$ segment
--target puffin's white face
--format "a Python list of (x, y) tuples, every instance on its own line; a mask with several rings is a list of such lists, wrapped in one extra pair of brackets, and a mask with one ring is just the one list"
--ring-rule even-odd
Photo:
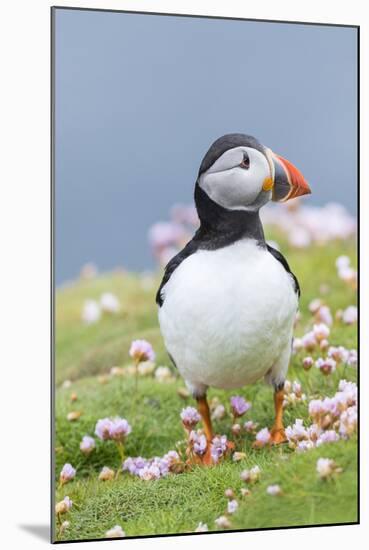
[(274, 176), (273, 162), (269, 162), (264, 154), (251, 147), (240, 146), (228, 150), (216, 160), (212, 166), (199, 177), (199, 185), (214, 202), (225, 208), (232, 210), (247, 210), (259, 208), (271, 199)]

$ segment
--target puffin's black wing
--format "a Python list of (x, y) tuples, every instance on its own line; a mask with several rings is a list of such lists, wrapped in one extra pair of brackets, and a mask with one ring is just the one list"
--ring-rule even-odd
[(161, 307), (164, 301), (163, 297), (161, 293), (163, 288), (168, 281), (175, 270), (182, 262), (184, 260), (198, 250), (199, 244), (195, 239), (193, 239), (187, 243), (187, 244), (182, 250), (169, 261), (165, 269), (164, 275), (159, 288), (156, 295), (156, 303)]
[(278, 251), (272, 247), (267, 244), (267, 249), (274, 257), (277, 260), (282, 264), (285, 269), (292, 277), (293, 278), (295, 291), (299, 298), (301, 293), (299, 283), (296, 277), (292, 271), (291, 271), (288, 263), (284, 256)]

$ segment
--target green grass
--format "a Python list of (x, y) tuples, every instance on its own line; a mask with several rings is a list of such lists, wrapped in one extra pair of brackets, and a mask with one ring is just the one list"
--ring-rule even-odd
[[(138, 396), (133, 400), (134, 382), (132, 377), (110, 377), (105, 384), (100, 384), (98, 376), (109, 372), (111, 367), (129, 364), (128, 349), (132, 339), (145, 338), (152, 343), (157, 354), (157, 364), (169, 365), (158, 326), (154, 295), (160, 279), (159, 274), (150, 290), (143, 286), (137, 275), (118, 273), (105, 274), (91, 281), (78, 281), (58, 291), (56, 302), (56, 480), (64, 462), (71, 462), (77, 469), (76, 479), (57, 490), (57, 502), (67, 494), (74, 502), (73, 508), (65, 517), (72, 524), (57, 540), (78, 540), (104, 537), (105, 531), (119, 523), (129, 536), (171, 533), (192, 532), (200, 521), (208, 524), (210, 530), (216, 530), (214, 520), (226, 510), (225, 488), (232, 487), (238, 495), (240, 509), (232, 518), (232, 528), (241, 529), (353, 522), (357, 520), (356, 443), (354, 439), (326, 445), (303, 454), (295, 454), (285, 446), (257, 451), (252, 449), (252, 436), (243, 436), (237, 447), (248, 455), (241, 463), (234, 463), (229, 459), (219, 466), (208, 468), (195, 467), (192, 471), (148, 483), (125, 474), (110, 482), (101, 482), (96, 479), (102, 466), (119, 467), (119, 458), (114, 443), (97, 441), (97, 448), (88, 458), (78, 450), (82, 435), (93, 434), (96, 421), (106, 416), (122, 416), (129, 420), (133, 428), (126, 442), (126, 456), (152, 456), (164, 454), (184, 437), (178, 414), (182, 407), (194, 403), (192, 399), (183, 400), (176, 391), (185, 384), (172, 369), (176, 378), (171, 382), (159, 383), (151, 377), (140, 378)], [(356, 293), (336, 277), (334, 262), (339, 254), (348, 254), (355, 265), (355, 243), (345, 242), (297, 251), (284, 246), (283, 250), (299, 280), (302, 289), (301, 306), (302, 319), (296, 329), (296, 335), (301, 335), (311, 326), (312, 320), (307, 307), (312, 299), (319, 296), (335, 311), (356, 302)], [(315, 369), (305, 373), (301, 366), (301, 354), (293, 357), (288, 376), (291, 380), (299, 379), (308, 397), (333, 395), (341, 378), (356, 380), (356, 370), (340, 366), (332, 377), (325, 377)], [(272, 390), (261, 382), (237, 391), (252, 402), (252, 408), (245, 418), (258, 422), (260, 427), (273, 424)], [(83, 302), (88, 298), (97, 298), (105, 291), (113, 291), (121, 300), (122, 312), (115, 316), (105, 315), (99, 323), (85, 327), (80, 319)], [(329, 342), (351, 348), (357, 348), (357, 327), (334, 322)], [(242, 469), (256, 464), (262, 468), (262, 475), (249, 497), (240, 498), (239, 490), (243, 485), (239, 475)], [(321, 456), (333, 458), (344, 472), (326, 483), (318, 479), (315, 470), (316, 460)], [(308, 422), (307, 403), (298, 403), (295, 407), (285, 409), (286, 426), (299, 417)], [(230, 435), (231, 418), (227, 417), (215, 423), (216, 432)], [(281, 497), (267, 496), (265, 488), (276, 482), (284, 489)], [(232, 392), (209, 390), (210, 398), (216, 396), (227, 406)], [(83, 413), (77, 422), (70, 422), (65, 418), (72, 409)], [(71, 388), (61, 387), (66, 378), (73, 381)], [(328, 293), (320, 295), (321, 284), (328, 285)], [(77, 402), (71, 403), (70, 396), (73, 391), (78, 395)]]

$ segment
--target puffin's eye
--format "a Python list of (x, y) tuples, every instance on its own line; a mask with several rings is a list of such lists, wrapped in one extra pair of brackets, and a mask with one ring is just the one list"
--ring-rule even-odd
[(243, 159), (239, 166), (244, 169), (249, 169), (250, 165), (250, 160), (248, 154), (245, 152), (243, 152)]

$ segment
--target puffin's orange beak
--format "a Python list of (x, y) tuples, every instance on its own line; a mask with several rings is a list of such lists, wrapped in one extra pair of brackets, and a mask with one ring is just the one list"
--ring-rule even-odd
[(290, 199), (311, 193), (310, 187), (301, 172), (288, 160), (272, 152), (272, 158), (274, 166), (274, 182), (272, 198), (273, 201), (284, 202)]

